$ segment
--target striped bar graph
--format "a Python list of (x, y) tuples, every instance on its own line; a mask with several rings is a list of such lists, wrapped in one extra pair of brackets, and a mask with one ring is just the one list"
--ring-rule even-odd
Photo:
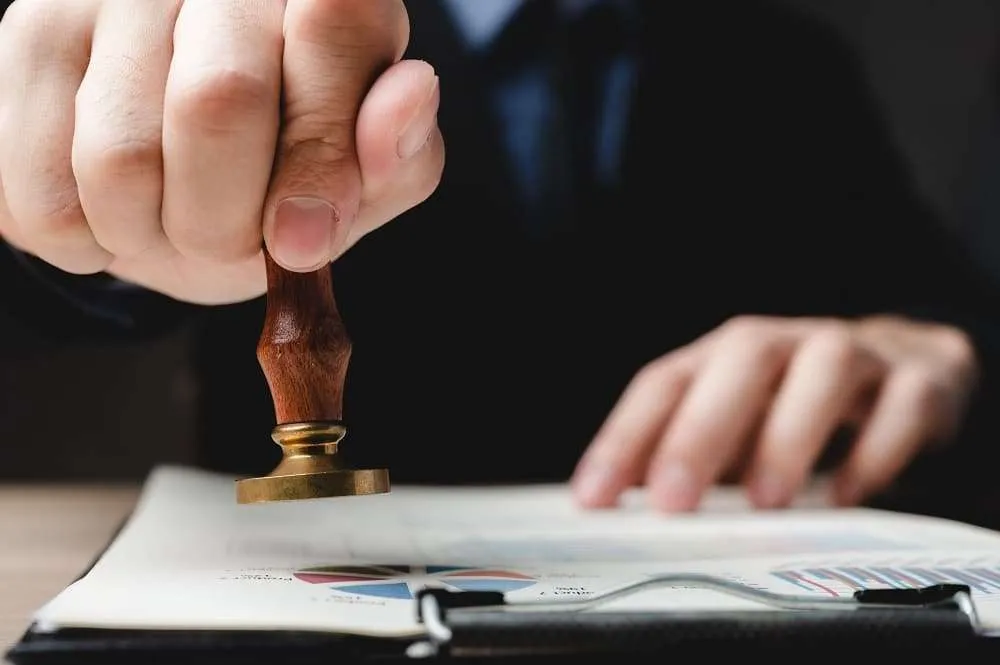
[(860, 589), (873, 588), (911, 588), (943, 583), (955, 583), (968, 585), (973, 591), (989, 595), (1000, 594), (1000, 565), (987, 567), (965, 567), (946, 565), (909, 566), (846, 566), (777, 570), (770, 572), (775, 577), (810, 592), (818, 592), (832, 596), (846, 596)]

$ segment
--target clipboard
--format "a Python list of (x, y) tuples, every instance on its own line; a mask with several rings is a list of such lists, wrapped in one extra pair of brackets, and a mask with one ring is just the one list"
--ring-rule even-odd
[[(799, 660), (819, 654), (845, 656), (920, 652), (1000, 655), (1000, 640), (985, 635), (981, 628), (970, 587), (959, 584), (940, 584), (920, 588), (863, 590), (843, 599), (777, 594), (706, 575), (671, 575), (654, 577), (589, 598), (542, 602), (534, 601), (508, 602), (503, 593), (426, 588), (419, 592), (413, 606), (426, 635), (417, 639), (375, 638), (330, 633), (241, 631), (122, 631), (76, 629), (50, 634), (30, 629), (6, 656), (13, 665), (176, 663), (186, 665), (206, 664), (392, 662), (577, 662), (581, 659), (659, 658), (694, 652), (701, 658), (734, 654), (775, 653)], [(768, 609), (750, 611), (648, 612), (602, 611), (602, 606), (631, 594), (678, 585), (701, 588), (738, 596), (766, 605)]]
[[(604, 587), (585, 597), (559, 597), (554, 601), (512, 592), (487, 591), (454, 585), (422, 586), (400, 610), (409, 614), (416, 629), (403, 637), (371, 637), (336, 631), (332, 620), (329, 630), (274, 629), (266, 627), (239, 630), (200, 628), (196, 617), (188, 623), (196, 629), (51, 628), (33, 624), (5, 656), (14, 665), (104, 665), (129, 664), (228, 665), (321, 663), (325, 665), (378, 661), (580, 662), (593, 656), (605, 661), (651, 657), (662, 664), (682, 653), (696, 653), (698, 664), (710, 654), (780, 653), (798, 662), (818, 656), (854, 657), (876, 653), (979, 653), (1000, 654), (1000, 631), (995, 621), (979, 621), (991, 615), (993, 607), (980, 612), (975, 603), (986, 602), (970, 585), (925, 579), (934, 585), (914, 588), (863, 588), (849, 596), (792, 595), (797, 591), (771, 591), (710, 574), (658, 574), (652, 571), (619, 587)], [(614, 603), (645, 591), (681, 587), (732, 595), (752, 602), (751, 609), (736, 609), (744, 604), (723, 603), (709, 610), (657, 601), (649, 611), (643, 603)], [(214, 489), (215, 480), (199, 475), (194, 486), (178, 482), (191, 476), (177, 471), (158, 476), (163, 497), (185, 490), (165, 503), (210, 504), (212, 496), (199, 494), (199, 488)], [(133, 512), (109, 539), (108, 547), (120, 542), (137, 513)], [(105, 555), (106, 547), (79, 576), (83, 580)], [(182, 509), (175, 520), (187, 520), (192, 514)], [(146, 511), (155, 493), (148, 488)], [(94, 595), (87, 602), (100, 603), (102, 597)], [(163, 515), (146, 512), (157, 520)]]

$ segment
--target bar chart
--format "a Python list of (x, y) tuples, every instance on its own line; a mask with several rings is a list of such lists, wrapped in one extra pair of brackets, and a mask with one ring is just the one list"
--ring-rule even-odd
[(771, 576), (810, 592), (819, 592), (832, 596), (843, 596), (851, 594), (858, 590), (872, 588), (914, 588), (944, 583), (965, 584), (975, 592), (987, 595), (1000, 595), (1000, 563), (973, 567), (942, 564), (932, 565), (857, 565), (773, 570)]

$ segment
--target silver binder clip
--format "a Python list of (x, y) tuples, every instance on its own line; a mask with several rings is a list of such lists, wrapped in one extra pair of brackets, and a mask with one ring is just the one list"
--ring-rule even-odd
[(595, 609), (607, 603), (645, 591), (682, 586), (715, 591), (787, 611), (855, 611), (867, 609), (922, 610), (941, 608), (957, 610), (966, 616), (973, 632), (979, 633), (979, 622), (969, 586), (960, 584), (940, 584), (924, 587), (901, 589), (894, 588), (860, 590), (849, 596), (834, 598), (820, 598), (803, 595), (775, 593), (714, 576), (698, 574), (672, 574), (652, 577), (584, 598), (574, 598), (557, 601), (532, 601), (508, 602), (503, 593), (478, 591), (466, 592), (435, 588), (423, 588), (417, 595), (418, 621), (424, 626), (427, 639), (412, 643), (406, 654), (414, 658), (435, 656), (452, 642), (453, 632), (448, 623), (448, 616), (455, 613), (499, 612), (503, 613), (544, 612), (572, 613)]

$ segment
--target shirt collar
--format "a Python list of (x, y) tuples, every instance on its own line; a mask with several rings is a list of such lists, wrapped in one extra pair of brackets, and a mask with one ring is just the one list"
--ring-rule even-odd
[(450, 11), (459, 31), (467, 44), (471, 47), (476, 49), (486, 47), (502, 30), (521, 4), (522, 0), (445, 0), (445, 4)]

